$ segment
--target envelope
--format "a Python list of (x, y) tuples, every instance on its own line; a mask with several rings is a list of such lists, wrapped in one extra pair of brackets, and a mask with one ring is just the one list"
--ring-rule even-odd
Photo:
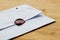
[[(26, 4), (22, 4), (24, 5), (21, 5), (8, 9), (4, 11), (0, 12), (0, 40), (7, 40), (15, 37), (23, 34), (31, 31), (38, 28), (50, 23), (54, 22), (55, 20), (51, 18), (46, 16), (43, 14), (42, 15), (42, 11), (38, 10), (33, 7), (30, 6)], [(14, 25), (14, 21), (17, 19), (20, 18), (21, 18), (27, 21), (22, 25), (20, 26)], [(11, 26), (12, 25), (14, 26)]]

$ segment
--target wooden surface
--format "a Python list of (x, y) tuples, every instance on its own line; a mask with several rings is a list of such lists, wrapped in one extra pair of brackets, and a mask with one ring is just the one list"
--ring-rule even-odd
[[(60, 0), (0, 0), (0, 11), (2, 11), (15, 6), (23, 4), (28, 4), (34, 7), (39, 10), (43, 10), (43, 13), (48, 16), (55, 19), (57, 21), (54, 23), (49, 25), (35, 31), (29, 33), (20, 37), (13, 39), (14, 40), (60, 40)], [(1, 37), (1, 36), (0, 35), (0, 37)]]

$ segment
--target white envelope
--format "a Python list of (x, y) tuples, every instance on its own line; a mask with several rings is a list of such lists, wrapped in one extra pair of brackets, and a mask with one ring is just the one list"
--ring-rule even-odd
[[(54, 22), (55, 20), (52, 19), (52, 18), (50, 18), (42, 14), (42, 11), (40, 11), (30, 6), (25, 4), (23, 4), (24, 5), (16, 6), (16, 7), (0, 12), (0, 40), (7, 40), (31, 31), (37, 28), (44, 26), (44, 25)], [(9, 27), (10, 26), (14, 24), (14, 21), (19, 18), (21, 18), (27, 21), (22, 25), (21, 26), (14, 25), (15, 26)], [(6, 28), (7, 26), (8, 28)], [(3, 29), (4, 27), (5, 29)], [(3, 29), (3, 30), (2, 29)]]

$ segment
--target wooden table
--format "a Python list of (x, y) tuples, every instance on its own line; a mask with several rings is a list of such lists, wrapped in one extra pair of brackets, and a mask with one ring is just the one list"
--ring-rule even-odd
[[(57, 21), (54, 23), (49, 25), (42, 28), (29, 33), (14, 39), (12, 40), (60, 40), (60, 0), (0, 0), (0, 11), (6, 10), (6, 9), (17, 6), (18, 5), (24, 4), (28, 4), (34, 7), (39, 10), (43, 10), (43, 13), (48, 16), (55, 19)], [(0, 37), (1, 37), (1, 36), (0, 35)]]

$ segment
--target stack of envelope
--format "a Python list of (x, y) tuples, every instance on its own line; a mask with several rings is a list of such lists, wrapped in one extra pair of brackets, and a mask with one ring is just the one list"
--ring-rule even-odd
[[(29, 32), (33, 30), (41, 27), (50, 23), (54, 22), (55, 20), (46, 16), (43, 14), (42, 15), (42, 11), (36, 9), (26, 4), (22, 4), (24, 5), (17, 6), (13, 8), (8, 9), (4, 11), (0, 12), (0, 40), (8, 40), (15, 37), (23, 34)], [(14, 25), (14, 21), (19, 18), (20, 18), (21, 18), (25, 20), (26, 22), (22, 25), (20, 26)]]

